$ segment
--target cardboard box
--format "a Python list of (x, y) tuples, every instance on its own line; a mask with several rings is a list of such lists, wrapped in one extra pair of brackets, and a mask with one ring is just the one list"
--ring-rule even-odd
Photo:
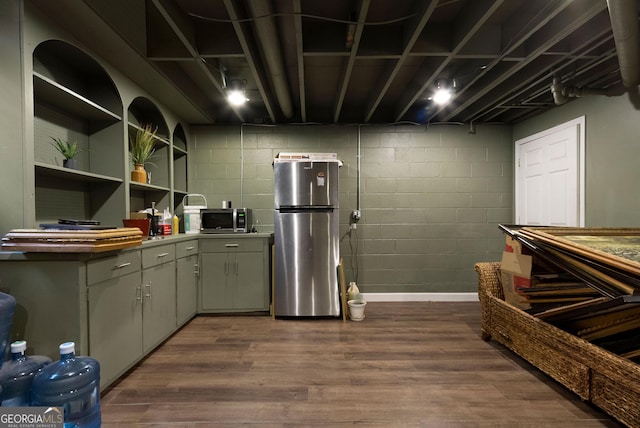
[(528, 301), (528, 297), (518, 291), (519, 288), (527, 288), (532, 286), (533, 255), (526, 254), (528, 251), (522, 247), (521, 243), (507, 236), (504, 250), (502, 256), (500, 271), (500, 277), (504, 295), (505, 301), (521, 309), (529, 309), (530, 305)]
[[(509, 236), (506, 236), (505, 248), (504, 251), (509, 252), (520, 254), (523, 254), (522, 244), (518, 241), (514, 239)], [(526, 248), (524, 254), (528, 254), (526, 250)]]

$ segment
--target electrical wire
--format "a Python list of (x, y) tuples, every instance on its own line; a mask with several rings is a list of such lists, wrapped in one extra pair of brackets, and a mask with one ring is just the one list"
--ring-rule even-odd
[[(351, 254), (351, 258), (350, 262), (352, 274), (357, 285), (359, 282), (359, 277), (358, 254), (359, 239), (357, 235), (357, 228), (355, 229), (350, 229), (349, 236), (350, 237), (349, 242)], [(353, 235), (355, 235), (355, 252), (353, 246)]]
[[(352, 273), (353, 279), (357, 284), (359, 280), (359, 266), (358, 261), (359, 241), (357, 229), (352, 229), (350, 226), (346, 233), (344, 233), (340, 239), (340, 243), (347, 237), (349, 237), (349, 246), (351, 258), (350, 259), (350, 265)], [(355, 250), (354, 247), (354, 237), (355, 239)]]

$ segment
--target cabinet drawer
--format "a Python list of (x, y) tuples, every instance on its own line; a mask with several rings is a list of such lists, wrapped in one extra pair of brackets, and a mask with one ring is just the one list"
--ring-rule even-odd
[(202, 252), (227, 252), (231, 250), (239, 252), (261, 252), (264, 248), (264, 241), (261, 239), (206, 239), (201, 241)]
[(142, 268), (144, 269), (164, 263), (174, 261), (175, 259), (175, 244), (169, 244), (150, 248), (142, 250)]
[(176, 258), (182, 258), (187, 257), (191, 255), (198, 254), (198, 240), (193, 240), (189, 241), (176, 243)]
[(96, 260), (87, 261), (87, 282), (89, 285), (104, 281), (113, 278), (125, 275), (140, 270), (141, 262), (141, 258), (140, 251), (128, 251), (117, 254), (117, 255)]

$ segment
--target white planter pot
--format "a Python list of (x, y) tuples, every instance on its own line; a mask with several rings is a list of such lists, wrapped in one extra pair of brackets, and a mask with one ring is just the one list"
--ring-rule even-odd
[(346, 303), (348, 303), (349, 309), (350, 319), (354, 321), (362, 321), (365, 317), (364, 313), (367, 302), (363, 300), (350, 300)]

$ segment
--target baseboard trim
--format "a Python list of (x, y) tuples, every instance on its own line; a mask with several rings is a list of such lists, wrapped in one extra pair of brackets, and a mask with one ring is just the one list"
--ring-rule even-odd
[(464, 293), (362, 293), (365, 300), (369, 302), (472, 302), (479, 301), (477, 292), (466, 292)]

